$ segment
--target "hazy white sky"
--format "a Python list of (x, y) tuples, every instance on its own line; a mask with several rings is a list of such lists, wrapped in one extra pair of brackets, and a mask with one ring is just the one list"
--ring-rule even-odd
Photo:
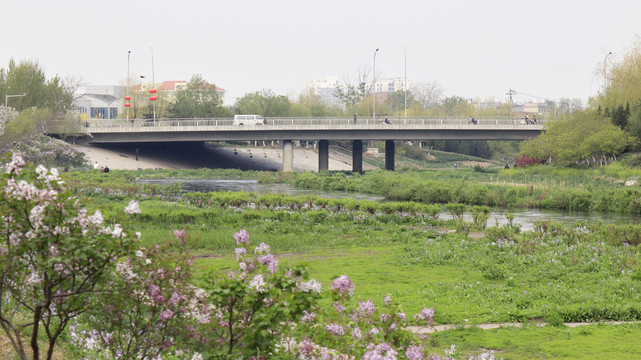
[(49, 76), (76, 77), (95, 85), (124, 84), (127, 73), (127, 52), (131, 50), (130, 73), (151, 78), (151, 44), (153, 48), (156, 82), (167, 80), (188, 80), (194, 74), (202, 74), (205, 79), (227, 90), (227, 104), (249, 92), (272, 88), (277, 94), (296, 95), (304, 89), (307, 80), (336, 74), (341, 80), (354, 79), (358, 70), (372, 70), (375, 48), (381, 49), (376, 56), (376, 72), (380, 78), (404, 76), (403, 43), (407, 51), (407, 77), (413, 84), (436, 81), (445, 91), (445, 96), (456, 95), (470, 98), (494, 96), (504, 100), (509, 88), (518, 91), (517, 100), (528, 101), (531, 97), (555, 99), (565, 97), (586, 99), (597, 93), (603, 83), (602, 76), (594, 72), (601, 68), (606, 54), (612, 50), (608, 63), (616, 62), (640, 33), (641, 0), (543, 0), (539, 1), (501, 0), (366, 0), (203, 0), (105, 1), (83, 0), (3, 0), (2, 5), (0, 67), (7, 67), (9, 60), (37, 59)]

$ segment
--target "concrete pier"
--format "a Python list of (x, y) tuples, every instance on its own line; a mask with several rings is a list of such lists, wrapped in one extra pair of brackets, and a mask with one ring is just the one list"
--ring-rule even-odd
[(385, 170), (387, 170), (394, 171), (395, 167), (394, 161), (395, 159), (395, 145), (394, 140), (386, 140), (385, 143)]
[(362, 140), (354, 140), (353, 142), (352, 155), (352, 171), (355, 172), (359, 173), (363, 173), (363, 161), (362, 163), (363, 155), (362, 157), (363, 144)]
[(293, 170), (293, 141), (291, 140), (284, 140), (283, 143), (283, 172), (292, 172)]
[(317, 143), (319, 144), (318, 150), (319, 148), (319, 164), (318, 171), (320, 172), (329, 170), (329, 141), (327, 140), (321, 140)]

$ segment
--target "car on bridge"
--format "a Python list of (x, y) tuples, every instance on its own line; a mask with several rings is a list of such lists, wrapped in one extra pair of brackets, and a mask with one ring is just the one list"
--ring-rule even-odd
[(234, 118), (232, 125), (266, 125), (266, 120), (264, 119), (259, 115), (235, 115)]

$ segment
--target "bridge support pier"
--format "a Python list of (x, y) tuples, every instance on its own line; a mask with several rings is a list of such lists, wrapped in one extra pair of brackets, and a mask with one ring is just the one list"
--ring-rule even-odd
[(385, 170), (386, 170), (394, 171), (395, 163), (394, 165), (395, 153), (395, 145), (394, 140), (386, 140), (385, 143)]
[(289, 140), (284, 140), (283, 143), (283, 169), (282, 167), (283, 172), (292, 172), (293, 170), (293, 141)]
[(354, 140), (353, 142), (352, 157), (352, 172), (361, 173), (363, 173), (363, 169), (362, 162), (363, 156), (362, 154), (363, 144), (362, 140)]
[(319, 172), (326, 171), (328, 170), (329, 166), (329, 141), (327, 140), (320, 140), (319, 143), (319, 165), (318, 170)]

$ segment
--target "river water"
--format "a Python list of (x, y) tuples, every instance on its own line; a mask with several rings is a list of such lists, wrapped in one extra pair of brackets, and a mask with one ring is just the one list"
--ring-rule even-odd
[[(254, 180), (160, 180), (156, 179), (150, 180), (141, 179), (137, 183), (144, 184), (171, 185), (177, 182), (181, 184), (182, 192), (241, 191), (260, 194), (271, 193), (278, 193), (301, 196), (310, 195), (332, 198), (352, 198), (362, 200), (384, 201), (383, 197), (377, 195), (318, 190), (298, 189), (286, 184), (262, 184)], [(487, 222), (488, 226), (503, 225), (507, 224), (506, 211), (514, 216), (513, 223), (520, 225), (523, 230), (532, 230), (536, 221), (549, 221), (571, 225), (581, 222), (595, 222), (602, 221), (609, 224), (619, 224), (636, 223), (638, 219), (630, 215), (608, 213), (563, 212), (551, 210), (533, 209), (512, 209), (492, 208)], [(451, 214), (444, 212), (438, 218), (443, 219), (451, 219)], [(463, 215), (465, 221), (472, 222), (471, 213), (467, 213)]]

